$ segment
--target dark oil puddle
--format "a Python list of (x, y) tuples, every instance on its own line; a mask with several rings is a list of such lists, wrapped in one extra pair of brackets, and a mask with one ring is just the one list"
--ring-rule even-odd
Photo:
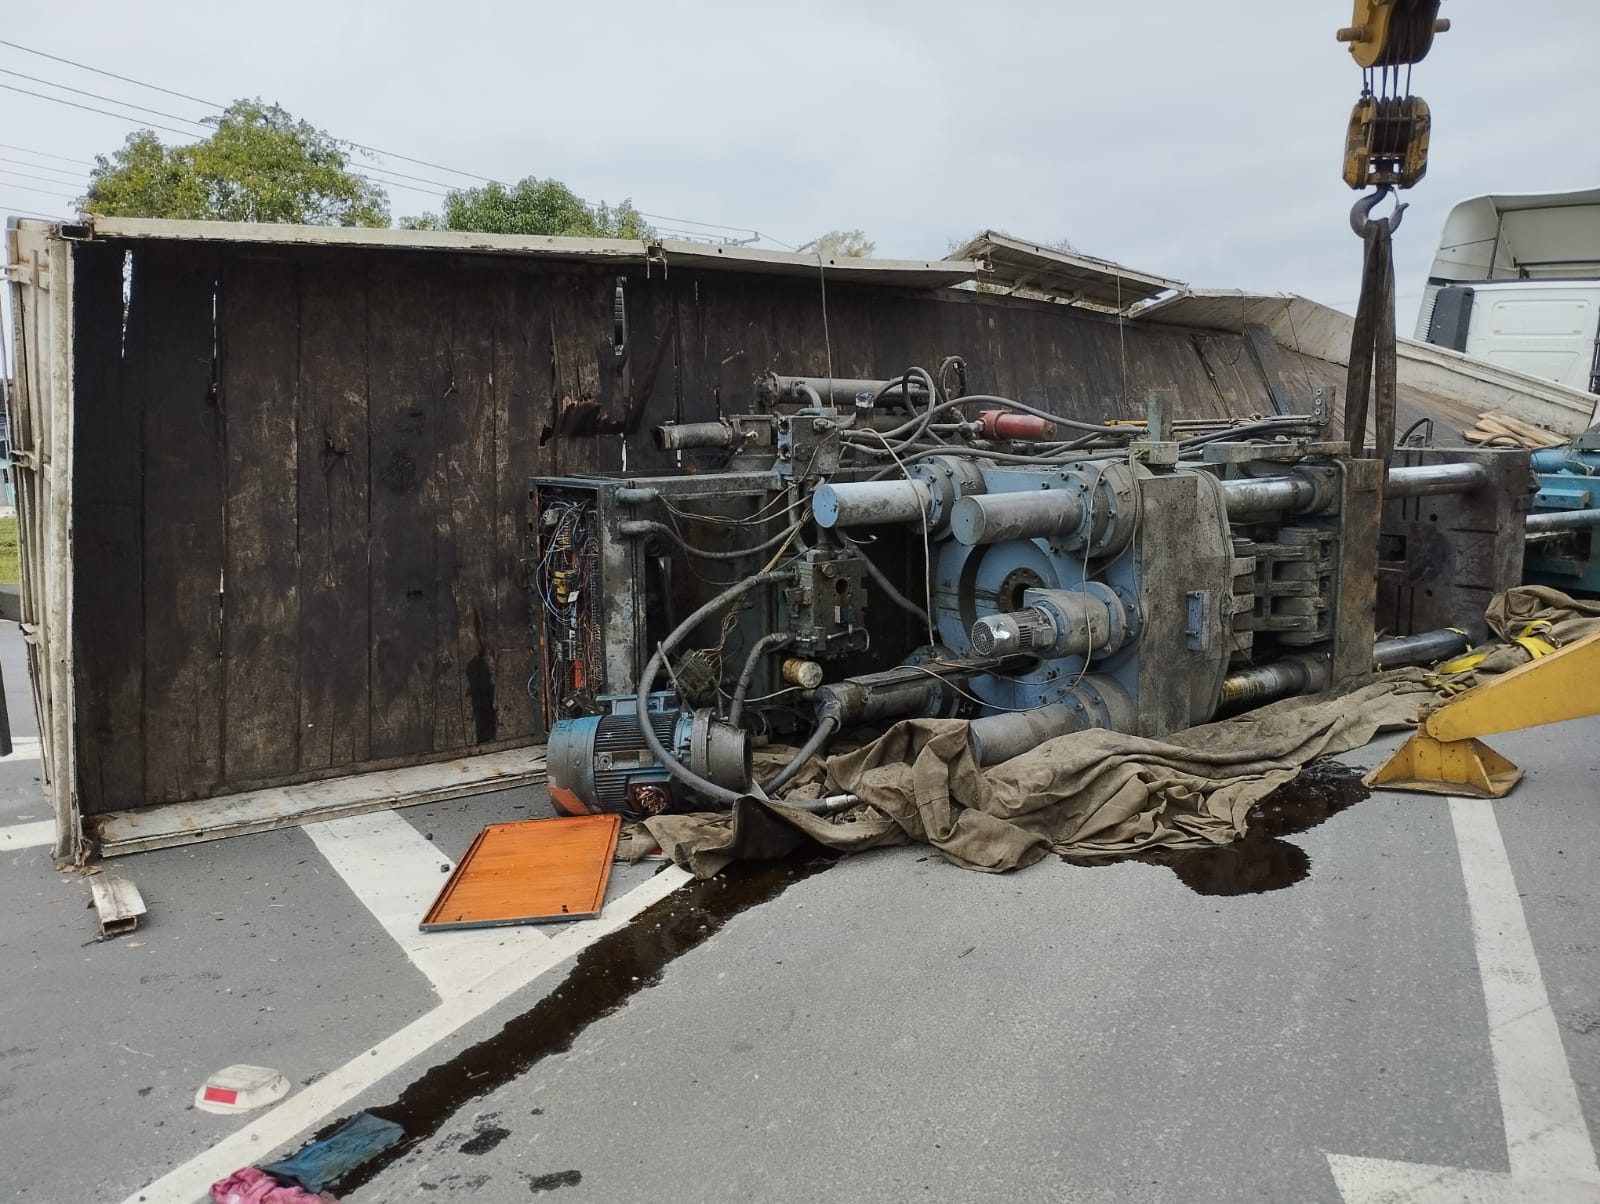
[(1370, 795), (1361, 783), (1361, 771), (1330, 760), (1319, 760), (1307, 764), (1296, 778), (1273, 791), (1250, 808), (1247, 835), (1229, 845), (1179, 850), (1158, 849), (1118, 856), (1062, 858), (1072, 865), (1094, 866), (1133, 861), (1170, 868), (1183, 883), (1199, 895), (1228, 896), (1269, 892), (1291, 886), (1310, 876), (1310, 857), (1301, 847), (1281, 838), (1309, 830)]
[[(462, 1106), (514, 1080), (546, 1056), (565, 1052), (589, 1025), (623, 1007), (634, 994), (659, 982), (668, 963), (704, 942), (736, 914), (776, 898), (785, 888), (834, 864), (831, 857), (804, 855), (773, 862), (736, 863), (715, 878), (690, 882), (580, 953), (563, 983), (531, 1009), (506, 1023), (500, 1032), (424, 1073), (391, 1103), (367, 1110), (404, 1128), (405, 1139), (354, 1170), (328, 1189), (341, 1197), (362, 1186), (418, 1144), (434, 1135)], [(528, 1179), (531, 1192), (540, 1192), (580, 1182), (579, 1171), (566, 1170)], [(498, 1128), (481, 1132), (460, 1149), (480, 1154), (510, 1135)], [(320, 1131), (314, 1140), (328, 1136), (343, 1123), (343, 1118)]]

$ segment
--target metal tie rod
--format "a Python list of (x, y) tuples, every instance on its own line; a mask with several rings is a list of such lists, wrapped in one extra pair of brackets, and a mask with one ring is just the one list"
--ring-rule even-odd
[(1584, 529), (1600, 526), (1600, 509), (1579, 509), (1566, 511), (1551, 511), (1528, 514), (1525, 529), (1528, 535)]

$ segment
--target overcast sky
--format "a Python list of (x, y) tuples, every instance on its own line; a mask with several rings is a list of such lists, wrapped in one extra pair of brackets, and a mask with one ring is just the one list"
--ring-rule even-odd
[[(1120, 3), (911, 0), (875, 3), (530, 3), (292, 0), (245, 7), (194, 0), (80, 0), (67, 10), (11, 0), (0, 38), (209, 100), (259, 95), (346, 139), (493, 178), (558, 177), (588, 199), (631, 200), (649, 214), (750, 228), (794, 245), (832, 228), (862, 227), (884, 257), (936, 257), (985, 226), (1036, 240), (1068, 239), (1082, 251), (1199, 285), (1296, 292), (1349, 309), (1358, 293), (1359, 245), (1345, 223), (1352, 196), (1340, 178), (1343, 136), (1361, 73), (1332, 35), (1350, 16), (1349, 0), (1146, 0)], [(1594, 0), (1445, 0), (1453, 26), (1414, 73), (1413, 89), (1433, 107), (1430, 174), (1416, 190), (1396, 247), (1401, 330), (1407, 332), (1447, 208), (1476, 193), (1550, 190), (1600, 185), (1599, 3)], [(0, 155), (50, 165), (72, 177), (138, 124), (0, 89), (1, 142), (78, 160), (77, 165), (0, 148)], [(0, 67), (192, 118), (206, 108), (0, 45)], [(73, 187), (50, 173), (0, 161), (0, 211), (68, 212)], [(396, 218), (438, 205), (437, 196), (390, 188)], [(0, 82), (111, 109), (103, 102), (0, 73)], [(390, 159), (390, 169), (455, 184), (473, 181)]]

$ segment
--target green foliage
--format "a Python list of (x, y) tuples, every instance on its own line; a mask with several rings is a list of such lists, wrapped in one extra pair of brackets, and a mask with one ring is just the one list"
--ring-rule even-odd
[(206, 120), (217, 128), (209, 138), (189, 145), (166, 147), (150, 130), (136, 131), (110, 156), (97, 156), (87, 196), (79, 203), (82, 213), (157, 218), (379, 227), (389, 224), (388, 199), (380, 187), (354, 172), (343, 144), (276, 105), (239, 99), (219, 117)]
[(876, 243), (866, 238), (862, 229), (834, 230), (819, 236), (808, 247), (825, 259), (852, 258), (870, 258), (876, 250)]
[(528, 177), (510, 187), (495, 182), (481, 188), (452, 191), (445, 199), (442, 213), (404, 219), (403, 226), (414, 229), (441, 229), (508, 234), (538, 234), (562, 236), (641, 239), (653, 237), (655, 233), (627, 199), (614, 209), (603, 202), (596, 205), (586, 202), (561, 182)]

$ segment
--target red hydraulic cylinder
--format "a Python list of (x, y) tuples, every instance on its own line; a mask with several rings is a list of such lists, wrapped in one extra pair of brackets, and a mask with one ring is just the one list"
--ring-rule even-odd
[(977, 416), (977, 421), (981, 424), (983, 437), (994, 439), (1027, 441), (1053, 439), (1056, 434), (1056, 427), (1054, 423), (1038, 416), (997, 409), (981, 410)]

